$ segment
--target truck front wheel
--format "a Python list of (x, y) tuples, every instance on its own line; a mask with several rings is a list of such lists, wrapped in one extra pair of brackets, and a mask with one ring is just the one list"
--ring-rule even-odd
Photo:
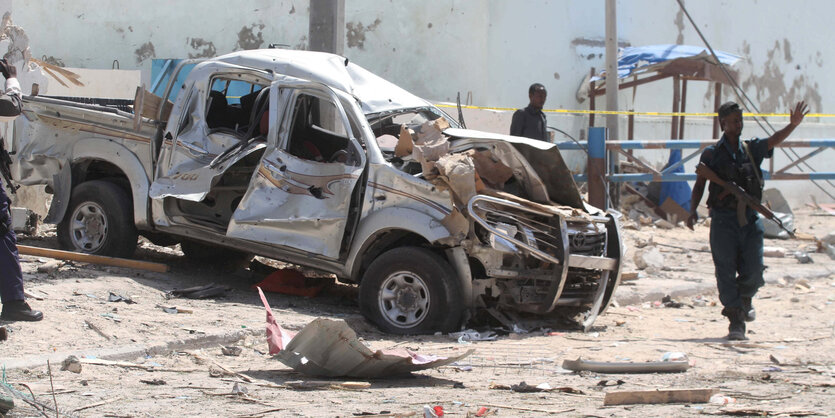
[(59, 244), (63, 249), (99, 255), (118, 257), (130, 257), (136, 249), (138, 234), (132, 217), (133, 211), (130, 197), (126, 191), (115, 183), (103, 180), (93, 180), (81, 184), (73, 189), (68, 209), (63, 219), (58, 225), (57, 232)]
[(360, 283), (360, 307), (363, 315), (385, 332), (396, 334), (419, 334), (456, 331), (462, 316), (462, 307), (461, 294), (456, 276), (453, 269), (445, 259), (427, 249), (418, 247), (403, 247), (390, 250), (377, 257), (369, 267)]

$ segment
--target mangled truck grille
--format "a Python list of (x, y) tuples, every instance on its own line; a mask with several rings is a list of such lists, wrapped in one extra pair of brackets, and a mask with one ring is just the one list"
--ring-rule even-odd
[(568, 236), (569, 246), (571, 254), (585, 255), (590, 256), (605, 256), (607, 233), (605, 229), (601, 231), (593, 231), (571, 230), (572, 225), (570, 223)]
[(502, 254), (500, 266), (490, 265), (486, 267), (486, 276), (496, 280), (496, 286), (500, 288), (499, 305), (510, 307), (523, 311), (538, 313), (550, 312), (557, 307), (573, 307), (592, 306), (591, 312), (600, 308), (596, 305), (608, 285), (611, 272), (617, 269), (617, 260), (608, 256), (610, 232), (614, 221), (607, 217), (596, 217), (546, 205), (532, 206), (488, 196), (478, 195), (470, 201), (469, 214), (480, 228), (478, 233), (483, 245)]

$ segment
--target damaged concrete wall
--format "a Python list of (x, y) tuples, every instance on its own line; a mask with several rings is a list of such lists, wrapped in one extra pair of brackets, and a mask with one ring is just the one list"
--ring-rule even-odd
[[(575, 98), (576, 89), (590, 67), (603, 68), (604, 9), (602, 5), (541, 1), (519, 2), (512, 1), (470, 2), (443, 0), (428, 4), (415, 0), (382, 3), (370, 0), (354, 0), (345, 2), (345, 53), (349, 58), (422, 96), (439, 101), (454, 100), (456, 92), (471, 93), (473, 105), (516, 107), (527, 104), (527, 85), (538, 80), (549, 89), (548, 107), (574, 109), (588, 106)], [(26, 29), (36, 57), (63, 66), (100, 69), (113, 68), (115, 59), (122, 70), (144, 68), (151, 58), (205, 57), (277, 43), (300, 49), (307, 48), (309, 2), (295, 0), (276, 1), (250, 0), (235, 2), (235, 13), (227, 13), (229, 4), (221, 0), (206, 0), (197, 9), (188, 2), (173, 4), (158, 0), (143, 2), (108, 0), (82, 3), (67, 1), (12, 3), (14, 21)], [(788, 103), (805, 97), (816, 111), (825, 108), (835, 84), (825, 76), (828, 25), (824, 20), (835, 6), (823, 0), (813, 0), (784, 14), (784, 3), (778, 0), (730, 2), (693, 2), (687, 6), (715, 48), (742, 55), (740, 82), (765, 112), (784, 110)], [(624, 46), (669, 43), (702, 44), (674, 1), (660, 4), (650, 0), (638, 0), (618, 3), (620, 45)], [(670, 106), (671, 85), (658, 85), (639, 90), (634, 108), (666, 111)], [(690, 83), (687, 109), (700, 110), (713, 106), (707, 87)], [(631, 105), (632, 92), (623, 92), (621, 100), (625, 107)]]
[(492, 69), (487, 68), (489, 51), (490, 14), (486, 2), (456, 1), (437, 1), (428, 3), (420, 0), (399, 0), (395, 2), (361, 1), (348, 1), (346, 5), (345, 19), (346, 25), (346, 43), (345, 54), (355, 62), (421, 96), (435, 101), (454, 101), (458, 91), (465, 97), (467, 92), (486, 92), (493, 88), (488, 83)]
[(190, 1), (173, 3), (159, 0), (139, 2), (119, 0), (107, 0), (84, 2), (55, 0), (48, 2), (12, 2), (14, 21), (26, 29), (37, 57), (54, 64), (63, 66), (102, 69), (109, 69), (117, 65), (122, 69), (149, 69), (152, 58), (209, 57), (244, 49), (265, 48), (271, 43), (302, 49), (306, 48), (308, 21), (308, 1), (289, 1), (252, 0), (231, 2), (221, 0)]

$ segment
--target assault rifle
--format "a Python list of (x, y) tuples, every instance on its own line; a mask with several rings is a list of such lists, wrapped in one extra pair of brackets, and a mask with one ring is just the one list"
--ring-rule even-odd
[(12, 161), (10, 155), (5, 148), (5, 142), (4, 138), (0, 137), (0, 174), (2, 174), (3, 179), (5, 182), (8, 190), (11, 194), (15, 194), (19, 186), (15, 185), (12, 181), (10, 165), (11, 167)]
[(744, 226), (747, 222), (745, 215), (745, 208), (750, 207), (762, 215), (766, 218), (771, 220), (788, 233), (793, 238), (795, 238), (794, 232), (787, 229), (782, 222), (770, 209), (765, 206), (757, 199), (748, 194), (740, 187), (736, 184), (730, 181), (724, 181), (713, 171), (703, 163), (699, 163), (696, 168), (697, 175), (704, 177), (714, 183), (724, 188), (725, 192), (734, 195), (737, 200), (737, 215), (740, 226)]

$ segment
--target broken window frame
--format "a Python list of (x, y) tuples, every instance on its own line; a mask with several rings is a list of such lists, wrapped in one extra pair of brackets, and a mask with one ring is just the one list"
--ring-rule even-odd
[[(209, 78), (206, 91), (203, 100), (203, 116), (208, 130), (207, 134), (222, 132), (239, 137), (245, 135), (248, 127), (248, 123), (242, 123), (250, 120), (253, 112), (258, 111), (253, 107), (245, 116), (241, 105), (235, 106), (228, 103), (229, 96), (228, 95), (229, 88), (232, 82), (242, 82), (250, 85), (249, 94), (255, 93), (270, 87), (272, 80), (257, 72), (238, 69), (232, 70), (224, 70), (213, 73)], [(209, 126), (213, 122), (208, 115), (211, 108), (212, 99), (211, 92), (215, 91), (222, 93), (227, 101), (226, 109), (237, 109), (240, 113), (236, 122), (233, 126)], [(223, 83), (223, 90), (216, 90), (215, 85), (219, 82)], [(256, 91), (255, 86), (260, 87)]]
[[(346, 139), (346, 146), (342, 149), (348, 153), (348, 159), (344, 162), (323, 160), (315, 162), (327, 164), (341, 164), (359, 167), (366, 158), (362, 157), (365, 147), (362, 139), (362, 129), (360, 124), (357, 120), (352, 121), (352, 117), (345, 109), (349, 107), (344, 103), (344, 99), (331, 90), (329, 95), (308, 85), (289, 85), (281, 82), (281, 95), (286, 95), (285, 108), (277, 147), (297, 158), (310, 160), (309, 158), (299, 155), (292, 150), (294, 131), (296, 127), (296, 116), (297, 106), (300, 96), (305, 95), (313, 97), (321, 101), (324, 100), (332, 106), (335, 113), (333, 122), (341, 125), (343, 133), (333, 131), (317, 125), (313, 125), (324, 133)], [(329, 87), (322, 85), (324, 87), (330, 89)]]

